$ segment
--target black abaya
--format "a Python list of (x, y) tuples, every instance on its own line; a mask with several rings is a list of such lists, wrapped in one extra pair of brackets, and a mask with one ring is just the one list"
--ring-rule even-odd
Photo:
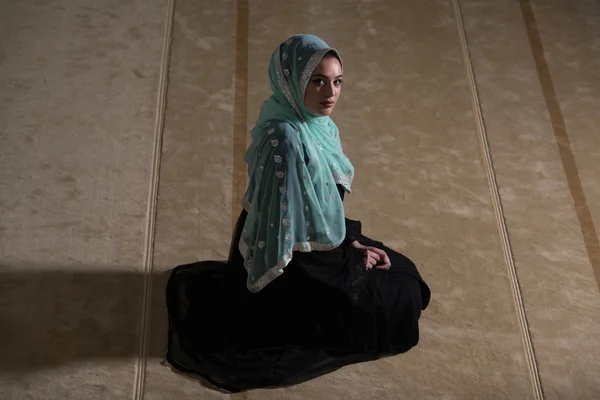
[[(228, 262), (205, 261), (176, 267), (169, 280), (166, 293), (169, 318), (169, 338), (167, 360), (175, 369), (200, 375), (216, 386), (231, 392), (264, 387), (285, 386), (302, 382), (335, 370), (342, 366), (406, 352), (417, 344), (419, 339), (418, 318), (429, 302), (430, 292), (413, 262), (404, 256), (361, 234), (360, 222), (346, 219), (347, 238), (342, 245), (330, 251), (296, 252), (283, 274), (257, 293), (251, 293), (246, 287), (247, 276), (238, 246), (246, 215), (243, 210), (236, 226)], [(385, 251), (392, 262), (389, 270), (365, 269), (364, 252), (350, 245), (354, 239), (366, 246), (375, 246)]]

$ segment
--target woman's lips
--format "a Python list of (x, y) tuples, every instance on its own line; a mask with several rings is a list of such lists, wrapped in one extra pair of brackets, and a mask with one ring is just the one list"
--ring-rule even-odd
[(333, 102), (326, 101), (319, 103), (326, 108), (330, 108), (334, 106), (335, 103)]

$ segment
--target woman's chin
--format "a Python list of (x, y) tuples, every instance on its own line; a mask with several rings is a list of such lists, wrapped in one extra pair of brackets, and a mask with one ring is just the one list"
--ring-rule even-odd
[(332, 114), (333, 108), (334, 107), (330, 107), (328, 108), (322, 108), (320, 109), (315, 113), (319, 116), (328, 116)]

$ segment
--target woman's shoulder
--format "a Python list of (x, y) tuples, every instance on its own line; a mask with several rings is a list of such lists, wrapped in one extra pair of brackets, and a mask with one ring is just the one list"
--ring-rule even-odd
[(298, 128), (291, 123), (277, 120), (271, 120), (264, 123), (261, 128), (266, 134), (263, 136), (273, 143), (276, 141), (286, 147), (290, 146), (295, 147), (301, 144), (301, 141)]
[(266, 132), (271, 135), (276, 135), (280, 137), (298, 135), (299, 130), (296, 126), (289, 122), (277, 120), (269, 120), (262, 125), (262, 129), (267, 131)]

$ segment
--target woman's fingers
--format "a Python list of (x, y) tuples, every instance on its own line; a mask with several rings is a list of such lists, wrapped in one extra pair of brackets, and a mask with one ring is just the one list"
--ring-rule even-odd
[(390, 269), (391, 265), (390, 259), (384, 251), (380, 249), (372, 247), (366, 249), (365, 265), (367, 269), (376, 268), (385, 270)]
[(378, 260), (374, 257), (374, 253), (368, 251), (366, 252), (367, 256), (365, 258), (365, 264), (367, 268), (368, 269), (369, 269), (376, 266), (378, 262)]
[(387, 253), (386, 255), (385, 251), (375, 247), (369, 247), (368, 249), (373, 252), (377, 254), (381, 257), (383, 258), (387, 257)]
[(376, 261), (380, 261), (381, 259), (380, 255), (375, 252), (372, 252), (371, 250), (370, 254), (371, 258), (372, 258)]
[(388, 269), (391, 265), (391, 262), (388, 256), (386, 255), (388, 254), (385, 254), (384, 261), (384, 263), (388, 265)]
[(377, 269), (387, 270), (390, 269), (391, 265), (387, 263), (383, 264), (381, 264), (376, 266)]
[(379, 260), (380, 260), (387, 264), (391, 262), (390, 261), (389, 258), (387, 254), (384, 250), (374, 247), (370, 247), (369, 250), (375, 253), (380, 257)]
[(384, 269), (386, 270), (390, 268), (391, 266), (391, 262), (388, 256), (384, 250), (374, 247), (369, 247), (368, 250), (372, 255), (373, 253), (373, 258), (377, 260), (377, 262), (381, 265), (377, 265), (376, 268), (380, 269)]

